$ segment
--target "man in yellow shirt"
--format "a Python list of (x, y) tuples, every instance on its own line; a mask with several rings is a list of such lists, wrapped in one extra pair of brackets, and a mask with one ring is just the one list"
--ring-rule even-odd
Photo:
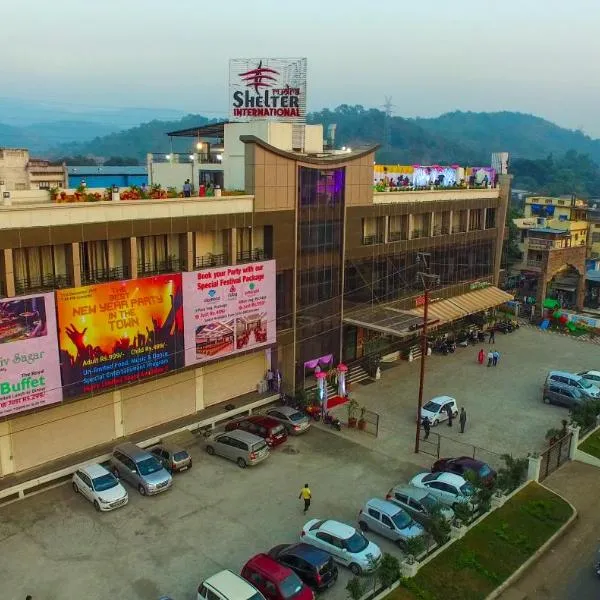
[(308, 483), (305, 483), (303, 488), (302, 488), (300, 492), (299, 499), (303, 499), (304, 501), (304, 514), (306, 513), (310, 506), (311, 500), (312, 495), (308, 485)]

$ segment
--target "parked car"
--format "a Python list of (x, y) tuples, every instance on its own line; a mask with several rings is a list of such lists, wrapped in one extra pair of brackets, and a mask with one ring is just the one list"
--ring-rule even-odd
[(229, 422), (224, 429), (230, 431), (240, 429), (257, 436), (263, 438), (269, 447), (274, 447), (286, 441), (287, 439), (287, 434), (284, 426), (276, 420), (270, 417), (266, 417), (261, 415), (252, 415), (247, 417)]
[(97, 464), (90, 464), (77, 470), (73, 475), (72, 480), (72, 487), (75, 493), (79, 493), (93, 504), (96, 510), (104, 512), (113, 510), (127, 504), (128, 500), (128, 493), (115, 476), (101, 465)]
[(285, 544), (276, 546), (268, 552), (269, 556), (293, 570), (302, 580), (306, 584), (317, 591), (321, 591), (332, 586), (338, 580), (338, 570), (331, 555), (325, 551), (305, 543)]
[(383, 499), (373, 498), (365, 503), (364, 507), (360, 510), (358, 518), (358, 524), (363, 532), (372, 531), (395, 542), (403, 548), (407, 540), (423, 536), (425, 531), (422, 525), (414, 521), (412, 517), (403, 509), (396, 504)]
[(438, 473), (423, 472), (416, 475), (409, 481), (410, 485), (428, 490), (444, 504), (454, 507), (456, 504), (465, 503), (472, 505), (472, 498), (475, 492), (474, 487), (462, 477), (453, 473), (438, 472)]
[(265, 600), (263, 596), (256, 588), (239, 576), (228, 570), (223, 570), (208, 578), (199, 585), (197, 592), (197, 600)]
[(306, 543), (322, 549), (331, 554), (335, 560), (346, 566), (348, 566), (354, 575), (359, 575), (364, 572), (369, 572), (378, 567), (381, 560), (382, 554), (378, 546), (370, 541), (354, 528), (346, 524), (330, 519), (325, 520), (313, 519), (305, 524), (301, 532), (301, 540)]
[(439, 513), (446, 521), (451, 522), (454, 518), (454, 511), (440, 502), (438, 498), (432, 494), (429, 490), (406, 485), (399, 485), (389, 490), (385, 499), (397, 504), (405, 510), (418, 522), (426, 526), (430, 523), (435, 514)]
[(187, 470), (192, 467), (192, 458), (186, 450), (179, 448), (175, 448), (163, 445), (158, 445), (150, 449), (150, 452), (160, 461), (164, 468), (171, 473), (176, 472), (181, 472)]
[(590, 400), (588, 396), (584, 395), (582, 391), (577, 388), (557, 382), (547, 381), (543, 388), (542, 395), (543, 402), (547, 404), (553, 404), (570, 408), (572, 408)]
[(469, 473), (478, 478), (484, 486), (489, 487), (493, 486), (497, 476), (497, 472), (486, 463), (467, 456), (462, 456), (455, 458), (442, 458), (437, 460), (433, 465), (431, 471), (434, 472), (448, 472), (463, 476), (463, 477)]
[(582, 371), (577, 374), (582, 377), (595, 386), (600, 387), (600, 371), (589, 370), (587, 371)]
[(458, 409), (456, 401), (454, 398), (447, 396), (440, 396), (434, 398), (422, 407), (421, 412), (421, 419), (428, 418), (432, 426), (437, 426), (439, 422), (444, 421), (448, 419), (448, 407), (450, 408), (454, 417), (458, 416)]
[(241, 573), (242, 577), (259, 590), (267, 600), (314, 600), (314, 592), (306, 585), (302, 581), (294, 571), (288, 567), (281, 564), (266, 554), (258, 554), (249, 560), (244, 566)]
[(205, 445), (206, 452), (210, 455), (216, 454), (223, 457), (236, 462), (241, 468), (258, 464), (269, 457), (269, 449), (264, 439), (240, 429), (218, 434), (211, 438), (208, 438)]
[(547, 384), (558, 383), (577, 389), (584, 395), (597, 400), (600, 396), (600, 388), (596, 385), (580, 375), (563, 371), (549, 371), (546, 382)]
[(307, 432), (310, 428), (310, 419), (306, 413), (301, 412), (290, 406), (278, 406), (276, 407), (270, 408), (265, 412), (269, 417), (274, 419), (283, 424), (288, 434), (293, 435), (298, 435)]
[(154, 495), (167, 490), (172, 486), (172, 476), (153, 455), (130, 442), (118, 445), (114, 449), (110, 461), (111, 469), (114, 475), (126, 481), (138, 489), (140, 495)]

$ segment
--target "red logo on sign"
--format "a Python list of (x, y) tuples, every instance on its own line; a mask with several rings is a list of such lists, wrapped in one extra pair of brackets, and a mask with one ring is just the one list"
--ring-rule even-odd
[(260, 88), (270, 88), (276, 80), (275, 75), (279, 75), (279, 72), (271, 68), (262, 66), (262, 59), (255, 70), (253, 69), (244, 73), (239, 74), (239, 77), (245, 82), (247, 87), (253, 87), (258, 94)]

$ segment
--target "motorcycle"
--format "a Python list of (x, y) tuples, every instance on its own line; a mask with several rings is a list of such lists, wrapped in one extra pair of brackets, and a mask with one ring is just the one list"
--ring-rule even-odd
[(312, 418), (313, 420), (318, 421), (321, 419), (321, 409), (319, 406), (315, 405), (308, 405), (304, 409), (308, 416)]
[(341, 431), (341, 421), (332, 415), (328, 412), (325, 412), (323, 416), (323, 423), (330, 426), (338, 431)]

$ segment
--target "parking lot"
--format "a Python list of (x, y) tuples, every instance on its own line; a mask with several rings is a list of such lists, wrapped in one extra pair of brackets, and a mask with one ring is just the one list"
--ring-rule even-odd
[[(19, 600), (27, 594), (46, 600), (61, 600), (74, 598), (103, 599), (154, 600), (167, 593), (177, 600), (193, 600), (200, 581), (226, 567), (238, 573), (247, 559), (278, 544), (298, 541), (301, 528), (310, 517), (331, 517), (354, 524), (362, 502), (373, 496), (383, 496), (393, 484), (400, 482), (419, 470), (418, 466), (365, 448), (330, 432), (314, 428), (305, 435), (294, 438), (273, 451), (270, 459), (252, 468), (240, 469), (235, 463), (205, 454), (201, 441), (195, 439), (180, 440), (191, 452), (195, 464), (190, 471), (175, 476), (174, 489), (154, 497), (142, 497), (125, 483), (131, 497), (128, 505), (111, 513), (97, 514), (92, 505), (65, 485), (0, 509), (0, 572), (3, 600)], [(338, 584), (322, 596), (336, 600), (348, 597), (344, 586), (351, 575), (341, 566)], [(304, 516), (298, 494), (305, 481), (311, 485), (313, 502), (308, 516)], [(397, 547), (374, 535), (367, 535), (384, 550), (399, 554)]]
[[(498, 461), (500, 453), (511, 453), (516, 457), (544, 449), (546, 431), (553, 427), (561, 428), (561, 419), (568, 419), (568, 409), (542, 403), (541, 390), (548, 371), (552, 369), (574, 371), (600, 368), (600, 346), (561, 335), (541, 331), (532, 327), (522, 327), (513, 333), (496, 335), (496, 343), (458, 348), (454, 354), (444, 356), (435, 354), (428, 357), (424, 393), (424, 403), (435, 396), (448, 395), (456, 398), (459, 407), (464, 406), (468, 415), (465, 433), (461, 435), (456, 419), (451, 429), (444, 422), (430, 431), (443, 435), (440, 441), (442, 455), (470, 454), (476, 445), (476, 454), (488, 462)], [(356, 385), (349, 393), (359, 403), (380, 414), (379, 439), (357, 432), (347, 432), (349, 438), (390, 456), (408, 456), (414, 449), (415, 420), (418, 392), (420, 361), (409, 362), (403, 361), (390, 368), (384, 367), (380, 381), (367, 385)], [(476, 362), (480, 347), (497, 349), (501, 355), (498, 366), (489, 368)], [(347, 414), (344, 405), (333, 410), (345, 421)]]
[[(297, 542), (302, 525), (311, 517), (329, 517), (355, 524), (358, 511), (367, 498), (384, 495), (393, 484), (401, 483), (432, 462), (432, 456), (413, 454), (419, 361), (384, 369), (381, 381), (351, 389), (351, 396), (381, 414), (379, 438), (357, 431), (332, 432), (321, 425), (277, 448), (265, 463), (244, 470), (221, 458), (208, 456), (203, 450), (203, 440), (188, 434), (177, 441), (189, 450), (195, 462), (191, 471), (176, 476), (173, 489), (154, 498), (142, 497), (129, 486), (130, 504), (112, 513), (100, 514), (69, 486), (62, 486), (0, 509), (0, 576), (2, 580), (2, 598), (19, 600), (27, 594), (47, 600), (62, 600), (66, 598), (153, 600), (166, 593), (176, 600), (194, 600), (198, 582), (225, 567), (238, 573), (247, 559), (278, 544)], [(454, 355), (429, 358), (424, 400), (443, 393), (456, 397), (460, 406), (466, 406), (469, 418), (465, 434), (443, 424), (432, 430), (442, 432), (442, 455), (466, 454), (476, 445), (478, 456), (492, 463), (497, 454), (511, 452), (518, 457), (543, 447), (545, 431), (567, 417), (567, 409), (542, 404), (540, 389), (548, 369), (578, 370), (599, 367), (600, 346), (526, 328), (510, 334), (497, 336), (496, 347), (501, 355), (498, 367), (480, 366), (475, 359), (480, 346), (458, 349)], [(323, 598), (336, 600), (348, 597), (344, 587), (351, 574), (340, 566), (340, 580)], [(306, 518), (297, 494), (306, 481), (313, 491), (313, 504)], [(370, 532), (368, 536), (384, 550), (401, 556), (397, 547)], [(334, 410), (345, 418), (344, 405)]]

